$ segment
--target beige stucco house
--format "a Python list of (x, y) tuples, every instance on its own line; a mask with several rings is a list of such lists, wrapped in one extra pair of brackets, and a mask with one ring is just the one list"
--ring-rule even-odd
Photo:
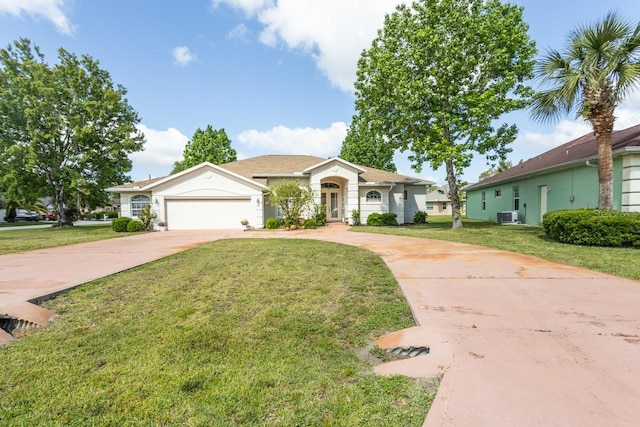
[(363, 224), (370, 213), (395, 213), (399, 223), (411, 222), (415, 211), (426, 209), (426, 188), (433, 183), (426, 180), (353, 164), (339, 158), (324, 159), (319, 157), (298, 155), (266, 155), (219, 165), (204, 163), (174, 175), (110, 187), (107, 191), (120, 194), (121, 216), (136, 217), (143, 208), (150, 205), (157, 217), (156, 222), (165, 222), (168, 229), (233, 229), (242, 227), (240, 223), (245, 218), (254, 228), (262, 228), (267, 218), (278, 217), (278, 207), (270, 205), (268, 198), (268, 184), (281, 179), (293, 179), (312, 188), (315, 195), (315, 202), (326, 206), (327, 222), (350, 222), (352, 210), (359, 210)]

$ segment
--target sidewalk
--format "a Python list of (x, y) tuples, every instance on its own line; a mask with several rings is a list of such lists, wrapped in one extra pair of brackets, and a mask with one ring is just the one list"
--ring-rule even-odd
[(381, 347), (429, 346), (430, 354), (377, 366), (374, 370), (381, 374), (403, 374), (418, 378), (443, 374), (439, 390), (424, 426), (636, 426), (640, 414), (640, 282), (492, 249), (440, 241), (351, 232), (339, 227), (327, 227), (316, 231), (278, 232), (209, 231), (152, 233), (24, 253), (0, 256), (0, 313), (27, 315), (40, 322), (53, 313), (43, 313), (26, 301), (145, 263), (209, 241), (224, 238), (308, 238), (347, 244), (371, 250), (380, 255), (397, 278), (419, 326), (382, 337), (377, 341)]

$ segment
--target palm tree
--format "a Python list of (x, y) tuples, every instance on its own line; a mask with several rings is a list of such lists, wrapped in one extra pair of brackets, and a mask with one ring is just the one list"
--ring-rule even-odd
[(614, 111), (624, 98), (640, 84), (640, 22), (635, 26), (623, 20), (616, 13), (609, 13), (601, 22), (597, 22), (591, 26), (582, 26), (570, 33), (568, 42), (564, 55), (554, 50), (548, 51), (536, 66), (535, 74), (543, 85), (551, 86), (549, 90), (544, 90), (537, 94), (531, 107), (533, 118), (540, 121), (554, 121), (573, 111), (591, 123), (598, 147), (599, 209), (613, 209), (613, 160), (611, 142), (615, 118)]

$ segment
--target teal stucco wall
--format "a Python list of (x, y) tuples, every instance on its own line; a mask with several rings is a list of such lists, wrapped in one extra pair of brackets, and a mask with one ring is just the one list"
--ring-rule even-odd
[[(490, 221), (497, 221), (497, 212), (502, 211), (509, 211), (516, 210), (514, 204), (514, 187), (517, 186), (519, 191), (518, 218), (524, 224), (540, 224), (543, 211), (544, 197), (543, 192), (546, 187), (546, 212), (565, 209), (596, 208), (598, 204), (598, 178), (597, 167), (589, 166), (585, 163), (572, 168), (511, 180), (467, 191), (467, 218)], [(622, 158), (614, 158), (614, 209), (620, 210), (622, 194)], [(483, 210), (482, 195), (484, 191), (485, 201)]]

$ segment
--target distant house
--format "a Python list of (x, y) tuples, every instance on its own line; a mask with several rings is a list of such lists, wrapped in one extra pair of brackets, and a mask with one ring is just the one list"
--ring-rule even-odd
[(150, 206), (157, 220), (167, 224), (168, 229), (226, 229), (241, 228), (241, 220), (247, 220), (250, 225), (259, 228), (264, 226), (266, 219), (279, 216), (279, 209), (269, 203), (269, 185), (277, 180), (290, 179), (310, 186), (315, 193), (315, 204), (325, 205), (327, 222), (350, 222), (353, 209), (359, 211), (363, 224), (371, 213), (396, 213), (398, 223), (410, 222), (416, 211), (424, 210), (426, 189), (432, 182), (426, 180), (353, 164), (337, 157), (328, 159), (311, 156), (265, 155), (219, 165), (203, 163), (174, 175), (121, 185), (106, 190), (120, 195), (121, 216), (137, 217), (146, 206)]
[[(467, 187), (467, 218), (474, 219), (496, 221), (498, 212), (508, 211), (517, 212), (517, 219), (524, 224), (540, 224), (543, 216), (546, 212), (565, 209), (594, 208), (598, 207), (598, 196), (599, 190), (597, 166), (597, 149), (596, 140), (593, 134), (588, 134), (521, 163), (503, 172)], [(640, 125), (623, 130), (613, 132), (612, 145), (614, 160), (614, 209), (626, 212), (640, 212)]]
[[(452, 209), (449, 192), (449, 184), (444, 185), (433, 189), (426, 194), (426, 211), (428, 215), (433, 216), (446, 215), (450, 216), (452, 213)], [(461, 200), (461, 206), (460, 211), (464, 216), (465, 210), (465, 201)]]

